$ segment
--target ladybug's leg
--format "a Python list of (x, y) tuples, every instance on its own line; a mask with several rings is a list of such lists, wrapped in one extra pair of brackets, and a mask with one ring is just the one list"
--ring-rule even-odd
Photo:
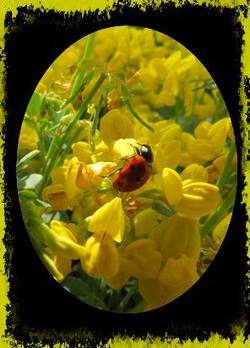
[(117, 172), (121, 170), (122, 168), (122, 166), (120, 166), (114, 170), (107, 175), (99, 176), (103, 178), (109, 177), (108, 178), (113, 175)]
[(123, 202), (126, 202), (127, 198), (129, 194), (129, 192), (122, 192), (121, 191), (120, 196)]

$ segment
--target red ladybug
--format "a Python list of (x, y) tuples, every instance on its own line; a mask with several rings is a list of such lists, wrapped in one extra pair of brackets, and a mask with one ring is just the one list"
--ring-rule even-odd
[(145, 144), (142, 144), (141, 151), (135, 147), (136, 155), (128, 159), (117, 175), (113, 178), (113, 186), (117, 191), (124, 192), (130, 192), (135, 190), (139, 188), (144, 185), (149, 178), (152, 172), (153, 153), (149, 145)]

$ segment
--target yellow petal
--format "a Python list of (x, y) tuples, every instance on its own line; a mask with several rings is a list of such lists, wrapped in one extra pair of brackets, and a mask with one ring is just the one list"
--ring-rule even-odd
[(115, 140), (119, 139), (120, 138), (129, 138), (133, 137), (134, 131), (133, 124), (129, 117), (128, 116), (123, 114), (119, 109), (112, 109), (101, 118), (100, 125), (100, 129), (101, 135), (105, 143), (109, 145), (110, 144)]
[(71, 203), (65, 191), (64, 185), (60, 184), (51, 184), (53, 185), (49, 185), (43, 189), (42, 194), (42, 199), (50, 204), (56, 210), (66, 210), (71, 208)]
[(166, 167), (173, 169), (174, 169), (179, 165), (181, 158), (181, 145), (179, 141), (175, 140), (170, 140), (172, 141), (169, 141), (164, 144), (159, 144), (158, 148), (155, 154), (155, 159), (154, 161), (157, 171), (160, 172)]
[(168, 258), (176, 258), (183, 254), (185, 254), (196, 261), (199, 258), (201, 242), (200, 239), (199, 227), (197, 221), (176, 215), (165, 219), (162, 223), (155, 227), (150, 237), (150, 238), (155, 240), (158, 248), (161, 252), (163, 261), (167, 261)]
[(136, 267), (134, 271), (136, 272), (133, 275), (134, 277), (146, 279), (147, 278), (155, 278), (160, 270), (161, 262), (161, 255), (156, 249), (156, 245), (154, 241), (149, 239), (138, 239), (127, 246), (125, 250), (125, 255), (129, 260), (133, 262)]
[(212, 124), (207, 121), (202, 121), (204, 122), (200, 122), (197, 127), (196, 127), (194, 131), (194, 136), (195, 134), (196, 138), (204, 139), (208, 139), (208, 133), (212, 126)]
[(149, 235), (152, 231), (154, 227), (158, 225), (161, 217), (161, 215), (154, 210), (150, 208), (143, 210), (136, 215), (134, 219), (134, 223), (136, 235), (137, 237), (141, 237)]
[(71, 271), (72, 269), (72, 261), (71, 259), (60, 256), (56, 256), (55, 259), (55, 263), (58, 270), (63, 276), (64, 279)]
[(79, 193), (79, 188), (77, 187), (76, 180), (80, 164), (79, 160), (75, 157), (73, 157), (70, 161), (67, 168), (65, 175), (65, 191), (70, 200), (71, 199)]
[(204, 164), (209, 161), (210, 161), (216, 156), (213, 145), (207, 140), (203, 139), (190, 139), (190, 140), (187, 145), (187, 151), (190, 155), (193, 160), (192, 162), (195, 162), (199, 164)]
[(52, 180), (52, 184), (64, 184), (65, 180), (65, 174), (67, 167), (65, 166), (60, 166), (58, 167), (54, 167), (52, 170), (50, 175)]
[(167, 303), (168, 297), (167, 292), (165, 286), (161, 283), (159, 279), (155, 278), (157, 279), (140, 279), (139, 282), (139, 291), (146, 303), (149, 304), (151, 309), (160, 307)]
[(232, 213), (228, 214), (217, 224), (217, 225), (214, 229), (212, 233), (213, 238), (215, 241), (217, 245), (221, 245), (222, 241), (223, 241), (229, 226), (231, 220), (232, 214)]
[(221, 201), (221, 196), (219, 192), (219, 188), (215, 185), (210, 184), (201, 182), (191, 182), (188, 179), (186, 185), (185, 183), (186, 181), (183, 182), (183, 195), (182, 199), (176, 208), (177, 211), (182, 215), (191, 218), (197, 219), (203, 216), (211, 213), (216, 210)]
[(28, 150), (32, 150), (37, 148), (37, 146), (39, 139), (37, 132), (34, 129), (29, 126), (24, 122), (22, 124), (19, 140), (18, 147), (18, 151)]
[(207, 182), (208, 180), (208, 173), (207, 169), (203, 166), (196, 163), (194, 163), (189, 165), (182, 171), (181, 176), (182, 180), (192, 179), (204, 182)]
[(159, 275), (159, 279), (166, 289), (167, 296), (165, 301), (168, 303), (172, 301), (181, 295), (189, 289), (199, 278), (196, 269), (196, 265), (193, 260), (189, 258), (185, 255), (181, 255), (180, 257), (176, 259), (170, 258), (162, 269)]
[(41, 218), (29, 216), (29, 221), (32, 227), (33, 233), (37, 234), (37, 237), (34, 235), (37, 243), (41, 244), (41, 248), (46, 248), (46, 250), (55, 256), (61, 256), (65, 258), (72, 259), (79, 259), (85, 252), (85, 248), (77, 243), (71, 231), (61, 224), (55, 222), (54, 226), (50, 227), (41, 220)]
[(52, 220), (50, 224), (51, 229), (58, 235), (64, 236), (69, 238), (70, 239), (74, 242), (76, 242), (76, 239), (74, 235), (70, 229), (66, 227), (67, 225), (61, 221), (57, 220)]
[(125, 214), (123, 210), (121, 198), (116, 197), (98, 209), (90, 218), (88, 227), (89, 231), (96, 233), (101, 233), (106, 232), (111, 235), (113, 239), (117, 242), (121, 242), (123, 238), (125, 227)]
[(86, 243), (85, 247), (87, 251), (81, 259), (81, 264), (83, 268), (87, 274), (92, 275), (99, 276), (105, 278), (110, 278), (114, 277), (117, 273), (119, 268), (119, 256), (117, 248), (115, 244), (110, 235), (104, 233), (101, 235), (94, 235), (89, 238)]
[(44, 251), (41, 255), (42, 262), (43, 262), (45, 266), (54, 278), (59, 282), (63, 280), (65, 276), (65, 274), (61, 273), (57, 267), (57, 266), (53, 257), (51, 257), (45, 252)]
[(119, 139), (115, 141), (112, 147), (112, 149), (113, 155), (115, 159), (128, 158), (133, 156), (136, 154), (134, 146), (138, 145), (137, 144), (135, 140), (131, 138), (126, 138), (128, 139)]
[(113, 288), (118, 289), (122, 288), (127, 282), (130, 277), (136, 272), (136, 265), (130, 260), (125, 257), (121, 256), (119, 259), (119, 269), (116, 275), (111, 278), (106, 278), (105, 280), (108, 285)]
[(92, 178), (94, 175), (93, 169), (88, 165), (87, 166), (84, 162), (80, 162), (78, 169), (77, 175), (75, 179), (76, 179), (76, 185), (81, 189), (86, 189), (91, 187), (92, 185)]
[(82, 162), (89, 163), (91, 160), (91, 150), (89, 144), (85, 142), (81, 141), (80, 141), (73, 144), (72, 147), (73, 156), (78, 158), (79, 161), (84, 161)]
[(171, 207), (175, 207), (181, 200), (183, 194), (182, 181), (180, 175), (175, 171), (169, 168), (165, 168), (162, 172), (162, 183), (165, 196), (165, 197), (167, 201)]

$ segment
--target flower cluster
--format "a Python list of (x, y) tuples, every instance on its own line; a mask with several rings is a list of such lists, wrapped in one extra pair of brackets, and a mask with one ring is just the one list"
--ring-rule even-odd
[[(38, 84), (26, 112), (19, 140), (17, 170), (20, 203), (26, 227), (35, 248), (53, 277), (78, 298), (101, 309), (132, 313), (156, 308), (172, 301), (189, 289), (205, 271), (215, 256), (225, 236), (231, 218), (235, 195), (236, 177), (236, 162), (235, 141), (231, 121), (219, 90), (201, 63), (187, 50), (177, 42), (160, 33), (147, 29), (121, 26), (103, 30), (80, 40), (65, 51), (51, 66)], [(149, 179), (137, 189), (121, 192), (114, 187), (113, 180), (118, 177), (127, 162), (140, 155), (143, 144), (149, 145), (153, 154)], [(126, 185), (134, 178), (130, 172)]]

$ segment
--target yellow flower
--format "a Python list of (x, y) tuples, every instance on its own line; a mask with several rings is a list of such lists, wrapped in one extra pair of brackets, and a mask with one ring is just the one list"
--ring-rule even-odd
[(198, 275), (196, 270), (196, 266), (192, 259), (191, 259), (184, 254), (177, 258), (169, 258), (161, 270), (159, 275), (157, 279), (145, 279), (139, 280), (139, 290), (141, 294), (145, 301), (149, 304), (151, 309), (159, 307), (172, 301), (181, 295), (189, 289), (198, 279)]
[(137, 214), (136, 215), (134, 219), (134, 221), (136, 237), (140, 237), (147, 236), (152, 232), (153, 228), (157, 226), (161, 220), (161, 215), (154, 210), (150, 208), (143, 210)]
[[(74, 223), (67, 223), (57, 220), (53, 220), (51, 223), (55, 230), (57, 224), (57, 228), (60, 228), (58, 227), (62, 226), (62, 228), (66, 228), (66, 234), (70, 235), (72, 240), (76, 242), (80, 245), (83, 245), (85, 241), (80, 226)], [(55, 224), (56, 221), (56, 226)]]
[(205, 164), (210, 161), (217, 156), (217, 151), (209, 141), (210, 140), (204, 139), (200, 139), (190, 138), (187, 144), (187, 152), (190, 157), (190, 162), (188, 163), (192, 163)]
[(28, 215), (27, 222), (29, 226), (32, 239), (35, 241), (36, 246), (40, 248), (40, 251), (44, 251), (51, 255), (65, 258), (70, 259), (79, 259), (85, 252), (85, 247), (79, 244), (76, 238), (70, 229), (65, 226), (67, 225), (58, 220), (54, 220), (50, 223), (50, 227), (44, 222), (35, 210), (30, 210), (30, 215)]
[(102, 233), (92, 235), (94, 236), (89, 237), (85, 245), (87, 251), (81, 259), (81, 264), (83, 268), (87, 274), (92, 275), (99, 276), (105, 278), (110, 278), (116, 275), (118, 271), (119, 267), (119, 256), (117, 248), (111, 236), (108, 233), (104, 232)]
[(169, 168), (165, 168), (162, 172), (162, 179), (163, 189), (167, 202), (173, 207), (177, 206), (180, 202), (183, 196), (183, 186), (181, 178), (179, 174), (175, 171)]
[[(56, 257), (54, 257), (47, 254), (49, 253), (43, 252), (41, 255), (41, 259), (45, 266), (49, 271), (54, 278), (56, 280), (59, 282), (63, 280), (67, 274), (71, 271), (71, 260), (67, 259), (66, 262), (67, 262), (67, 266), (62, 269), (61, 267), (58, 267)], [(58, 269), (61, 268), (60, 270)]]
[(124, 250), (120, 249), (121, 251), (119, 257), (119, 268), (117, 274), (113, 277), (105, 280), (113, 288), (120, 288), (124, 286), (127, 282), (130, 277), (135, 277), (139, 279), (147, 279), (156, 278), (160, 270), (161, 264), (161, 255), (156, 249), (156, 245), (154, 241), (149, 239), (138, 239), (127, 246)]
[(132, 138), (134, 134), (134, 128), (133, 124), (131, 120), (128, 116), (123, 114), (119, 109), (112, 109), (101, 118), (100, 123), (100, 129), (101, 135), (104, 141), (107, 145), (110, 145), (113, 141), (118, 139), (121, 138)]
[[(206, 168), (208, 169), (209, 181), (212, 182), (218, 179), (222, 172), (223, 168), (224, 168), (227, 157), (227, 155), (228, 154), (224, 153), (222, 155), (214, 159), (212, 163)], [(235, 153), (232, 162), (233, 169), (236, 170), (237, 164), (237, 154)]]
[(79, 245), (77, 240), (75, 236), (70, 229), (65, 226), (67, 225), (58, 220), (53, 220), (50, 224), (50, 228), (51, 229), (47, 228), (46, 238), (47, 246), (51, 251), (53, 253), (58, 256), (61, 256), (65, 258), (74, 259), (79, 259), (86, 251), (86, 247)]
[(87, 166), (93, 174), (91, 177), (91, 185), (96, 186), (100, 185), (104, 177), (108, 176), (116, 167), (116, 163), (112, 162), (99, 162), (95, 163), (87, 165)]
[(39, 82), (34, 92), (42, 94), (47, 92), (47, 87), (43, 82)]
[(19, 140), (18, 147), (18, 151), (31, 150), (33, 150), (37, 148), (37, 146), (39, 139), (37, 132), (32, 128), (29, 126), (24, 122), (22, 124)]
[(109, 175), (116, 166), (116, 164), (112, 162), (97, 162), (92, 164), (86, 165), (84, 164), (86, 163), (81, 162), (79, 168), (76, 179), (76, 184), (79, 188), (83, 189), (92, 187), (93, 186), (99, 186), (101, 183), (104, 177)]
[(67, 169), (65, 173), (65, 182), (64, 187), (65, 185), (65, 191), (69, 199), (73, 199), (75, 196), (79, 195), (80, 191), (78, 187), (76, 182), (80, 166), (81, 166), (81, 162), (75, 157), (73, 157), (70, 161), (68, 165)]
[(198, 260), (200, 253), (201, 241), (198, 221), (177, 215), (174, 215), (173, 217), (167, 218), (161, 223), (154, 227), (149, 237), (155, 241), (158, 249), (161, 252), (163, 261), (166, 262), (169, 257), (176, 258), (183, 254), (187, 255), (189, 258), (194, 260), (194, 262)]
[(72, 197), (74, 198), (70, 199), (69, 198), (65, 190), (65, 189), (64, 185), (60, 184), (52, 184), (45, 187), (42, 192), (42, 199), (50, 204), (54, 210), (65, 210), (69, 209), (70, 210), (76, 205), (77, 205), (80, 198), (80, 196)]
[(220, 221), (214, 229), (212, 233), (213, 238), (217, 245), (221, 245), (224, 239), (230, 223), (232, 215), (232, 213), (229, 213)]
[(83, 161), (83, 162), (87, 163), (91, 162), (91, 150), (89, 144), (85, 142), (81, 141), (80, 141), (73, 144), (72, 147), (73, 156), (78, 158), (79, 161)]
[(158, 172), (160, 172), (166, 167), (168, 167), (174, 169), (177, 167), (180, 162), (181, 156), (181, 145), (179, 141), (175, 140), (171, 140), (163, 144), (159, 144), (155, 154), (155, 158), (154, 163)]
[(157, 137), (154, 136), (156, 135), (152, 135), (153, 140), (155, 140), (157, 144), (164, 144), (164, 143), (169, 141), (170, 140), (179, 140), (182, 133), (181, 127), (172, 120), (163, 120), (155, 123), (154, 124), (155, 131), (157, 135)]
[(194, 163), (189, 165), (182, 171), (181, 176), (182, 180), (192, 179), (195, 180), (205, 182), (209, 181), (208, 180), (208, 173), (207, 168), (204, 167), (204, 166)]
[(203, 119), (208, 117), (215, 116), (216, 114), (216, 105), (214, 101), (209, 95), (205, 94), (204, 94), (200, 103), (196, 103), (194, 107), (194, 111), (195, 113), (198, 117)]
[(169, 296), (171, 294), (172, 300), (184, 292), (198, 280), (198, 275), (196, 269), (196, 264), (193, 260), (189, 258), (184, 254), (177, 258), (169, 258), (159, 274), (159, 279), (168, 289)]
[(72, 215), (72, 221), (79, 223), (84, 219), (88, 217), (94, 213), (100, 206), (100, 205), (95, 196), (91, 191), (86, 190), (78, 204), (73, 208)]
[(109, 202), (105, 204), (101, 207), (90, 217), (88, 225), (88, 230), (96, 234), (102, 234), (105, 232), (109, 234), (115, 242), (122, 242), (125, 228), (125, 214), (123, 210), (121, 198), (115, 197)]
[(65, 174), (67, 167), (68, 166), (60, 166), (58, 167), (54, 167), (51, 171), (50, 178), (51, 176), (52, 184), (61, 184), (63, 185), (65, 181)]
[(112, 154), (114, 159), (117, 160), (124, 158), (128, 158), (133, 156), (136, 154), (134, 146), (138, 146), (136, 142), (133, 138), (129, 138), (123, 139), (123, 138), (115, 141), (112, 146)]
[(188, 133), (183, 132), (181, 137), (182, 143), (182, 149), (183, 151), (181, 161), (181, 165), (185, 166), (192, 163), (203, 164), (213, 160), (217, 157), (223, 154), (227, 138), (230, 134), (231, 126), (231, 122), (228, 117), (220, 120), (212, 124), (207, 121), (201, 122), (199, 124), (195, 129), (194, 132), (195, 137)]
[(154, 278), (156, 277), (160, 269), (162, 258), (160, 252), (156, 248), (156, 244), (153, 240), (149, 239), (138, 239), (128, 245), (125, 249), (124, 256), (134, 264), (135, 268), (131, 276), (133, 276), (141, 279)]
[(162, 173), (162, 180), (165, 197), (169, 205), (173, 208), (180, 214), (187, 217), (195, 219), (199, 219), (201, 216), (206, 215), (216, 210), (221, 200), (221, 197), (219, 192), (219, 188), (215, 185), (210, 184), (199, 181), (189, 179), (182, 182), (181, 177), (178, 173), (171, 169), (165, 168)]
[(71, 264), (73, 259), (80, 259), (85, 252), (85, 247), (81, 245), (81, 237), (79, 236), (80, 232), (75, 224), (67, 224), (55, 219), (50, 223), (50, 227), (45, 223), (43, 221), (40, 215), (42, 213), (37, 206), (30, 202), (25, 202), (22, 206), (22, 211), (25, 217), (25, 222), (33, 244), (43, 262), (56, 280), (61, 281), (71, 270)]
[(69, 73), (72, 66), (77, 64), (80, 58), (81, 53), (83, 53), (74, 45), (72, 45), (67, 49), (54, 61), (53, 65), (52, 65), (54, 70), (61, 74), (62, 73)]
[(108, 278), (105, 279), (106, 283), (111, 287), (117, 289), (119, 289), (123, 287), (127, 282), (131, 275), (136, 273), (136, 266), (132, 261), (125, 257), (121, 255), (119, 255), (119, 268), (115, 276)]

